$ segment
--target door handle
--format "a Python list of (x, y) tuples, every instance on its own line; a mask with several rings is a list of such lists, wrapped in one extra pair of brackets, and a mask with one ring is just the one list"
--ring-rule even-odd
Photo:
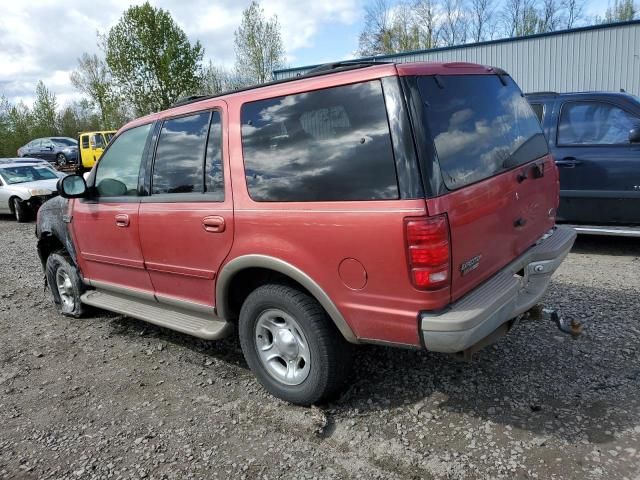
[(115, 222), (117, 227), (125, 228), (129, 226), (130, 224), (130, 219), (128, 215), (126, 214), (117, 214), (115, 217)]
[(220, 216), (208, 216), (203, 219), (202, 224), (205, 231), (213, 233), (221, 233), (225, 231), (226, 226), (224, 218)]
[(559, 160), (556, 161), (556, 165), (560, 167), (567, 168), (574, 168), (578, 165), (582, 164), (582, 161), (577, 159), (574, 157), (564, 157), (563, 159)]

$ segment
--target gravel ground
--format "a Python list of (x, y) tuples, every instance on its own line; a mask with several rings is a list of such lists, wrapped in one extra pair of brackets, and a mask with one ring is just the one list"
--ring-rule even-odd
[(354, 384), (338, 401), (318, 408), (304, 409), (288, 405), (264, 393), (247, 368), (236, 340), (206, 343), (121, 316), (99, 312), (89, 319), (74, 320), (58, 316), (43, 286), (43, 279), (35, 251), (34, 224), (20, 225), (0, 215), (0, 478), (175, 478), (294, 479), (317, 478), (467, 478), (581, 478), (640, 478), (640, 430), (639, 295), (640, 243), (626, 239), (581, 238), (552, 283), (544, 304), (587, 322), (585, 334), (576, 341), (562, 334), (550, 323), (529, 320), (497, 344), (479, 353), (470, 365), (439, 354), (368, 346), (358, 349)]

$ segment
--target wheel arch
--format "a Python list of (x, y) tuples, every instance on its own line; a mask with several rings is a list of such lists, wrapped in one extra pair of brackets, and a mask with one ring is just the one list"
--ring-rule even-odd
[(270, 272), (290, 280), (301, 286), (320, 303), (336, 327), (347, 341), (351, 343), (358, 343), (357, 337), (336, 306), (320, 285), (308, 275), (297, 267), (281, 259), (264, 255), (253, 254), (235, 258), (224, 266), (220, 272), (216, 284), (216, 312), (220, 318), (228, 320), (234, 317), (234, 308), (232, 302), (234, 280), (238, 279), (244, 273), (259, 270), (265, 272)]

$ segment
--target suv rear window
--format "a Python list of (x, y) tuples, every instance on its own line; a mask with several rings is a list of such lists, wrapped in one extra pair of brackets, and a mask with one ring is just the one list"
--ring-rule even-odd
[(497, 75), (420, 77), (417, 84), (424, 102), (429, 129), (433, 138), (439, 162), (447, 188), (456, 189), (487, 178), (509, 169), (546, 155), (548, 147), (537, 118), (519, 89), (510, 77), (504, 75), (505, 86)]
[(395, 165), (385, 105), (380, 80), (361, 83), (246, 103), (242, 108), (242, 140), (246, 179), (250, 196), (257, 201), (328, 201), (398, 199), (399, 195)]

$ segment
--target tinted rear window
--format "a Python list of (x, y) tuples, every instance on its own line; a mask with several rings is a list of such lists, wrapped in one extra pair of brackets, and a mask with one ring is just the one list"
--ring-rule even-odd
[(418, 79), (420, 93), (424, 101), (428, 125), (433, 138), (439, 162), (447, 188), (456, 189), (484, 179), (548, 154), (548, 147), (537, 117), (511, 78), (504, 76), (506, 87), (497, 75), (467, 76), (440, 76), (437, 80), (433, 77), (422, 77)]
[(247, 103), (242, 108), (242, 140), (246, 179), (251, 198), (258, 201), (326, 201), (395, 199), (399, 197), (395, 165), (381, 83), (377, 81), (362, 83)]

